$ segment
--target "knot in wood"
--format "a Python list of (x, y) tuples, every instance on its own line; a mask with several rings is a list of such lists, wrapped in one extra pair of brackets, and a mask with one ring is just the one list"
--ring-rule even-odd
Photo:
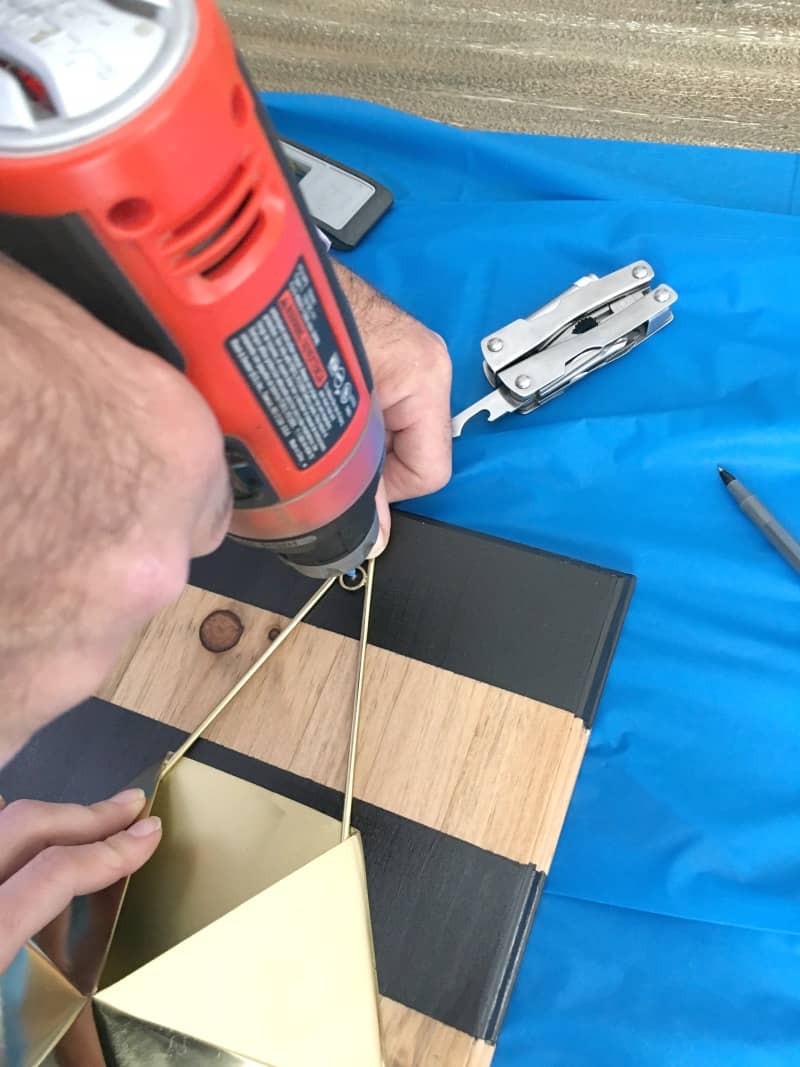
[(204, 648), (214, 653), (220, 653), (228, 650), (235, 646), (240, 639), (244, 629), (244, 625), (238, 615), (229, 610), (216, 610), (208, 615), (199, 626), (199, 638)]

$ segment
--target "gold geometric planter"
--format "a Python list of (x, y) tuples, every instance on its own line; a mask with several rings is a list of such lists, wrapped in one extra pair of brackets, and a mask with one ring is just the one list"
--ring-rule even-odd
[(378, 997), (362, 844), (357, 830), (342, 840), (342, 825), (331, 817), (270, 791), (185, 757), (145, 771), (132, 785), (141, 786), (149, 799), (144, 813), (161, 816), (164, 836), (153, 858), (129, 879), (93, 896), (80, 898), (36, 939), (0, 982), (2, 1062), (11, 1067), (158, 1067), (170, 1065), (229, 1067), (382, 1067)]

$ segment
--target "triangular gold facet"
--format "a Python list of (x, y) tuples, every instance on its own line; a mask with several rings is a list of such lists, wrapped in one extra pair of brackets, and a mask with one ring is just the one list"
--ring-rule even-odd
[(281, 1067), (382, 1067), (372, 942), (360, 835), (349, 838), (97, 995), (97, 1002), (222, 1048)]
[(103, 1047), (106, 1067), (173, 1067), (178, 1062), (194, 1067), (271, 1067), (265, 1064), (224, 1051), (172, 1030), (157, 1026), (128, 1015), (108, 1006), (94, 1002), (94, 1019), (99, 1039)]
[(182, 759), (157, 787), (151, 810), (162, 819), (163, 835), (160, 846), (148, 864), (131, 878), (107, 963), (98, 986), (102, 989), (128, 975), (335, 845), (339, 837), (339, 823), (323, 814), (253, 784), (190, 759)]
[(0, 976), (0, 1063), (16, 1067), (33, 1067), (42, 1062), (61, 1037), (81, 1012), (86, 1000), (59, 972), (37, 948), (30, 944), (20, 952), (7, 970)]

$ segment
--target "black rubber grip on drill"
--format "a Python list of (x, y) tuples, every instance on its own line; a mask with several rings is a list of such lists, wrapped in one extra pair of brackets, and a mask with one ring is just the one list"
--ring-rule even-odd
[(265, 548), (282, 556), (293, 564), (306, 567), (327, 566), (345, 558), (367, 538), (375, 519), (375, 497), (382, 472), (379, 468), (370, 484), (358, 500), (344, 513), (334, 521), (316, 530), (312, 534), (289, 541), (276, 541), (254, 540), (237, 536), (232, 537), (238, 542), (260, 548)]

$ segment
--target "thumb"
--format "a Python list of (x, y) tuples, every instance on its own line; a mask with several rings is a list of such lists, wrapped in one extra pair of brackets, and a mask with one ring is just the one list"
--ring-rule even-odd
[(388, 542), (391, 525), (391, 515), (389, 506), (385, 480), (381, 477), (376, 495), (376, 506), (379, 522), (379, 532), (377, 541), (369, 554), (369, 558), (377, 558), (384, 550)]
[(161, 838), (161, 820), (151, 816), (135, 823), (128, 829), (98, 842), (71, 846), (51, 846), (38, 854), (0, 886), (0, 974), (4, 972), (23, 945), (64, 910), (74, 897), (88, 894), (106, 888), (140, 868), (154, 852)]

